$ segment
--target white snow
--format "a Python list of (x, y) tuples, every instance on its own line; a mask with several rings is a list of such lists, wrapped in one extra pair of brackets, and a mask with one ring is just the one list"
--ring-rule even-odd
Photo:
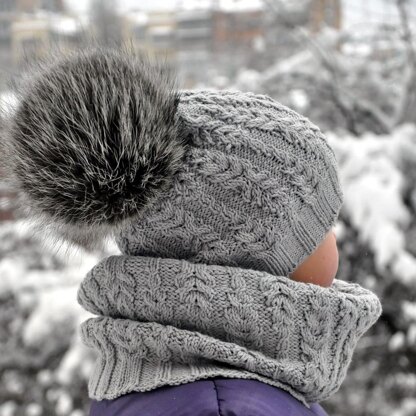
[[(22, 340), (27, 347), (42, 348), (47, 338), (49, 343), (68, 342), (69, 346), (58, 367), (54, 372), (45, 370), (38, 373), (37, 382), (45, 387), (52, 386), (56, 381), (67, 386), (77, 377), (88, 381), (95, 358), (94, 353), (82, 343), (80, 336), (80, 324), (92, 316), (77, 303), (77, 292), (79, 284), (89, 270), (104, 256), (120, 253), (114, 241), (110, 240), (106, 246), (105, 252), (97, 253), (88, 253), (78, 248), (62, 243), (58, 246), (52, 241), (36, 235), (31, 225), (23, 220), (9, 223), (0, 223), (0, 250), (7, 255), (0, 256), (0, 293), (13, 293), (17, 298), (21, 310), (29, 312), (29, 317), (24, 323), (21, 332)], [(50, 388), (46, 394), (56, 405), (56, 415), (80, 415), (80, 410), (74, 410), (70, 394), (62, 390)], [(10, 390), (23, 395), (22, 387), (11, 375), (5, 382)], [(0, 416), (14, 413), (15, 406), (11, 402), (0, 406)], [(37, 408), (33, 404), (25, 410), (27, 414), (36, 416)], [(39, 267), (33, 267), (33, 263)]]
[(405, 334), (401, 331), (396, 333), (390, 338), (388, 346), (389, 346), (390, 351), (395, 351), (401, 349), (405, 344)]
[(35, 403), (31, 403), (27, 406), (26, 411), (26, 415), (29, 416), (41, 416), (42, 414), (42, 408), (39, 404)]
[(6, 390), (11, 393), (18, 395), (22, 394), (24, 391), (25, 386), (22, 382), (22, 380), (18, 377), (17, 372), (13, 371), (8, 371), (10, 372), (5, 372), (5, 373), (2, 378), (2, 383)]
[(410, 326), (407, 331), (407, 344), (410, 346), (414, 347), (416, 344), (416, 323), (411, 325)]
[(394, 410), (391, 414), (391, 416), (414, 416), (416, 413), (416, 399), (412, 398), (406, 398), (406, 399), (402, 401), (400, 409), (398, 409)]
[[(261, 0), (189, 0), (182, 0), (176, 3), (166, 0), (162, 1), (142, 2), (141, 7), (146, 10), (175, 10), (173, 9), (182, 10), (209, 10), (214, 9), (226, 12), (248, 12), (260, 10), (264, 9), (264, 2)], [(127, 10), (138, 5), (130, 0), (131, 7), (129, 7), (128, 1), (120, 2), (119, 7), (120, 10)]]
[(49, 23), (50, 27), (55, 33), (59, 33), (65, 35), (69, 35), (74, 34), (80, 31), (81, 27), (80, 21), (72, 17), (66, 16), (54, 16)]
[(47, 31), (48, 27), (48, 22), (46, 19), (39, 17), (34, 16), (31, 18), (26, 18), (21, 20), (17, 20), (13, 22), (12, 27), (12, 31), (15, 32), (38, 31), (43, 30)]
[(416, 323), (416, 302), (404, 301), (403, 302), (401, 305), (403, 312), (404, 317), (407, 319)]
[(15, 402), (11, 401), (8, 401), (3, 404), (0, 405), (0, 416), (14, 416), (17, 409), (17, 405)]
[(343, 241), (345, 237), (346, 229), (346, 227), (344, 223), (340, 221), (337, 221), (333, 228), (336, 238), (337, 241)]
[(292, 89), (289, 94), (292, 104), (296, 109), (296, 110), (301, 112), (306, 110), (309, 104), (309, 99), (305, 91), (301, 89), (297, 88), (299, 89)]
[(212, 8), (212, 0), (182, 0), (178, 6), (177, 4), (177, 10), (182, 11), (203, 10), (208, 10)]
[(80, 312), (80, 307), (76, 301), (76, 286), (66, 287), (63, 284), (63, 287), (44, 291), (39, 294), (38, 306), (31, 315), (27, 322), (23, 331), (23, 340), (26, 346), (39, 346), (49, 337), (53, 337), (54, 332), (58, 329), (63, 326), (73, 330), (77, 316)]
[(254, 37), (253, 46), (254, 50), (259, 53), (264, 53), (266, 50), (266, 45), (264, 37), (261, 35)]
[(264, 7), (264, 2), (261, 0), (219, 0), (218, 6), (221, 11), (230, 12), (243, 12), (262, 10)]
[(69, 416), (84, 416), (84, 412), (83, 411), (79, 409), (76, 409), (72, 411)]
[(262, 73), (262, 77), (263, 83), (267, 83), (270, 80), (279, 75), (291, 73), (296, 70), (297, 71), (311, 72), (315, 66), (312, 64), (314, 60), (314, 56), (310, 50), (305, 50), (293, 55), (286, 59), (277, 61), (274, 65), (270, 66), (267, 70)]
[(397, 256), (392, 266), (392, 270), (396, 276), (400, 276), (400, 279), (407, 284), (413, 284), (416, 280), (416, 258), (412, 255), (405, 251), (401, 251)]
[(148, 23), (149, 19), (149, 17), (147, 13), (140, 11), (131, 11), (126, 14), (126, 16), (127, 18), (132, 21), (136, 24), (142, 26), (146, 25)]
[[(6, 251), (12, 250), (16, 240), (26, 241), (30, 239), (35, 242), (44, 253), (53, 253), (54, 261), (58, 261), (66, 267), (60, 270), (53, 270), (52, 256), (46, 256), (43, 260), (43, 265), (47, 268), (38, 270), (27, 269), (27, 265), (21, 254), (16, 253), (0, 258), (0, 293), (8, 291), (15, 293), (24, 293), (25, 291), (32, 290), (38, 291), (53, 288), (61, 288), (63, 281), (67, 287), (77, 286), (89, 269), (93, 267), (96, 263), (98, 258), (98, 254), (89, 253), (62, 242), (58, 246), (52, 239), (48, 239), (35, 233), (33, 228), (28, 222), (21, 220), (19, 221), (0, 224), (0, 238), (2, 250)], [(119, 252), (114, 242), (110, 241), (107, 246), (108, 252), (113, 253)]]
[(52, 373), (49, 369), (46, 369), (39, 371), (36, 378), (39, 383), (44, 386), (49, 386), (52, 384), (54, 377)]
[(6, 91), (1, 93), (0, 94), (0, 114), (4, 116), (8, 116), (12, 114), (15, 110), (17, 106), (18, 102), (16, 95), (10, 91)]
[(347, 136), (339, 137), (331, 133), (327, 134), (328, 140), (336, 153), (340, 168), (341, 185), (343, 189), (345, 198), (343, 207), (348, 213), (353, 226), (359, 231), (359, 238), (374, 252), (376, 267), (380, 272), (384, 272), (389, 267), (396, 278), (407, 284), (416, 283), (416, 258), (405, 249), (405, 232), (411, 221), (411, 214), (403, 200), (402, 194), (405, 183), (405, 178), (401, 168), (404, 158), (412, 160), (416, 163), (416, 126), (405, 125), (399, 128), (388, 136), (378, 136), (368, 133), (358, 139)]
[(55, 373), (56, 380), (60, 382), (63, 385), (67, 385), (71, 383), (75, 376), (82, 377), (87, 380), (93, 369), (93, 352), (82, 343), (79, 332), (81, 323), (92, 315), (84, 311), (78, 315), (75, 322), (76, 328), (76, 335), (73, 337), (70, 348), (69, 348), (61, 361), (59, 366)]
[(243, 69), (239, 71), (234, 84), (232, 88), (243, 91), (250, 91), (254, 92), (258, 90), (261, 80), (261, 76), (258, 71), (253, 70), (249, 69)]
[(73, 410), (73, 402), (71, 396), (66, 392), (62, 390), (59, 395), (55, 409), (57, 415), (61, 415), (63, 416), (68, 415), (71, 410)]
[(170, 34), (173, 33), (173, 27), (168, 25), (163, 25), (165, 26), (159, 25), (161, 26), (156, 26), (149, 29), (148, 31), (150, 35), (155, 36), (165, 36)]

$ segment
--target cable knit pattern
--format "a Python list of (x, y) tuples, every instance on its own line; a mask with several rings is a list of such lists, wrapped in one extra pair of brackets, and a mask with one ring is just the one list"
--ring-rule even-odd
[(276, 275), (287, 275), (312, 252), (335, 222), (341, 208), (343, 195), (338, 179), (337, 164), (334, 153), (318, 128), (306, 118), (264, 95), (229, 91), (182, 91), (177, 114), (184, 133), (189, 136), (189, 145), (181, 168), (174, 177), (171, 185), (158, 200), (144, 211), (140, 219), (124, 229), (117, 240), (124, 254), (182, 258), (200, 263), (236, 266), (266, 271)]
[[(357, 341), (381, 314), (381, 307), (377, 297), (360, 286), (337, 281), (329, 288), (296, 282), (264, 272), (227, 266), (197, 264), (182, 260), (120, 255), (104, 259), (90, 271), (80, 286), (77, 299), (84, 308), (103, 317), (92, 318), (81, 324), (84, 343), (98, 349), (103, 368), (99, 367), (100, 376), (93, 377), (89, 387), (93, 398), (113, 398), (118, 394), (133, 390), (147, 390), (157, 387), (161, 381), (158, 376), (167, 362), (182, 365), (182, 377), (187, 365), (194, 363), (193, 378), (200, 379), (214, 374), (225, 376), (255, 378), (284, 388), (306, 403), (323, 400), (339, 388), (351, 359)], [(130, 371), (128, 359), (145, 361), (147, 368), (152, 368), (151, 374)], [(165, 368), (164, 383), (177, 384), (185, 380)], [(203, 364), (209, 363), (208, 369), (197, 366), (201, 359)]]
[(89, 396), (96, 399), (111, 399), (131, 391), (146, 391), (165, 385), (174, 385), (214, 376), (256, 379), (285, 389), (305, 404), (327, 398), (338, 389), (345, 376), (357, 341), (381, 314), (381, 306), (377, 296), (357, 285), (336, 281), (330, 289), (292, 281), (286, 277), (316, 248), (337, 220), (343, 201), (335, 155), (319, 128), (304, 117), (264, 95), (231, 91), (181, 91), (177, 117), (187, 144), (182, 164), (162, 194), (115, 237), (122, 255), (109, 257), (95, 266), (81, 284), (77, 300), (86, 309), (99, 316), (82, 323), (82, 340), (98, 352), (97, 363), (89, 383)]

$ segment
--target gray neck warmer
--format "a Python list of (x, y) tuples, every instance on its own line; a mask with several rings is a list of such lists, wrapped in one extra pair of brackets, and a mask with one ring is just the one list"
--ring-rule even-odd
[(275, 276), (266, 272), (228, 266), (198, 264), (176, 259), (123, 255), (109, 257), (95, 266), (81, 284), (78, 294), (78, 301), (86, 310), (102, 316), (88, 319), (81, 326), (83, 341), (98, 353), (96, 365), (89, 383), (89, 396), (95, 399), (112, 399), (131, 391), (148, 391), (164, 385), (175, 385), (214, 376), (254, 379), (285, 389), (309, 407), (309, 403), (326, 399), (339, 388), (344, 378), (358, 340), (380, 315), (381, 307), (379, 300), (373, 293), (355, 284), (337, 280), (328, 288), (293, 281), (284, 276)]

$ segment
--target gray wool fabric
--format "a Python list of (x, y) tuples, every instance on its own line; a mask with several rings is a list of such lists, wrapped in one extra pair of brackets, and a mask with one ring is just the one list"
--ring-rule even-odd
[(164, 385), (176, 385), (214, 376), (255, 379), (285, 389), (309, 407), (309, 403), (326, 399), (339, 388), (345, 376), (358, 340), (381, 315), (381, 304), (376, 295), (356, 284), (335, 280), (330, 289), (291, 280), (287, 277), (320, 243), (336, 222), (343, 200), (335, 155), (320, 130), (307, 119), (265, 95), (232, 91), (182, 91), (178, 116), (190, 143), (183, 165), (161, 197), (145, 209), (140, 218), (122, 230), (116, 239), (122, 255), (109, 257), (96, 265), (81, 283), (77, 300), (86, 310), (100, 316), (86, 320), (81, 326), (82, 340), (97, 352), (97, 361), (89, 383), (89, 396), (97, 400), (112, 399), (132, 391), (148, 391)]

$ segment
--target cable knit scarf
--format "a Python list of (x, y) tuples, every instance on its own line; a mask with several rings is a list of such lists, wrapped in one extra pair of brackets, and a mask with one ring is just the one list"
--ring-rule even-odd
[(98, 353), (95, 368), (89, 383), (89, 396), (97, 400), (112, 399), (132, 391), (148, 391), (164, 385), (176, 385), (213, 376), (254, 379), (285, 389), (309, 407), (309, 403), (326, 399), (339, 388), (344, 378), (358, 340), (381, 314), (381, 305), (376, 295), (356, 284), (335, 280), (332, 287), (328, 288), (297, 282), (261, 271), (236, 267), (201, 264), (177, 259), (119, 255), (109, 257), (98, 263), (88, 274), (78, 290), (78, 301), (85, 309), (100, 316), (86, 320), (81, 327), (82, 340)]

